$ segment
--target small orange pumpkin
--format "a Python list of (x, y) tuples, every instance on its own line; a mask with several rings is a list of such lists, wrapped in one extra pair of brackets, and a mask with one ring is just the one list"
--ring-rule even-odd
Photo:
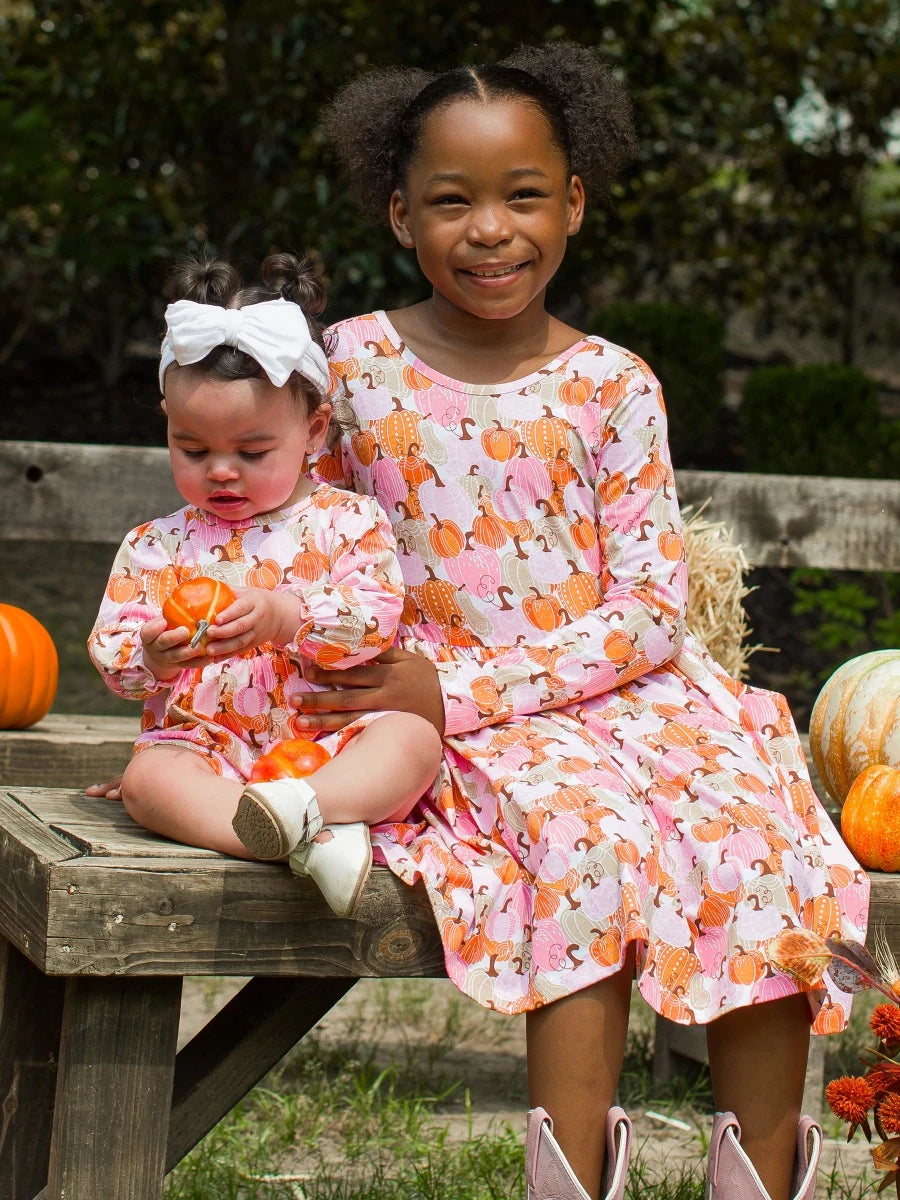
[(303, 738), (285, 740), (278, 743), (254, 763), (250, 777), (250, 782), (264, 782), (284, 778), (301, 778), (312, 774), (320, 769), (331, 757), (330, 753), (319, 743)]
[(58, 659), (55, 647), (48, 631), (37, 619), (23, 609), (7, 604), (0, 604), (0, 728), (7, 729), (25, 728), (41, 720), (48, 712), (55, 696), (58, 682)]
[(851, 786), (841, 810), (841, 832), (848, 846), (863, 867), (886, 872), (900, 872), (900, 769), (882, 764), (874, 764), (864, 769)]
[(170, 629), (187, 628), (193, 645), (206, 646), (206, 633), (217, 615), (236, 600), (236, 595), (224, 582), (203, 576), (181, 582), (168, 596), (162, 606), (162, 613)]

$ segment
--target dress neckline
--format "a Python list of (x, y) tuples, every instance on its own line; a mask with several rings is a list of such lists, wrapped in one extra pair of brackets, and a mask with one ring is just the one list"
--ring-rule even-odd
[(582, 338), (544, 365), (526, 376), (509, 381), (479, 384), (463, 381), (444, 375), (419, 358), (409, 349), (384, 310), (377, 310), (373, 315), (391, 344), (405, 363), (433, 382), (454, 391), (477, 395), (494, 395), (520, 391), (559, 369), (564, 363), (591, 342), (591, 338)]

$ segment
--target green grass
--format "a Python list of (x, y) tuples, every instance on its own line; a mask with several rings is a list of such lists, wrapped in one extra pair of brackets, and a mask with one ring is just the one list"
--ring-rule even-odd
[[(436, 1004), (434, 985), (417, 981), (370, 984), (362, 1002), (341, 1004), (341, 1022), (311, 1034), (169, 1175), (165, 1200), (392, 1200), (495, 1200), (524, 1197), (524, 1156), (517, 1132), (504, 1124), (478, 1129), (468, 1089), (467, 1043), (502, 1051), (512, 1027), (509, 1020), (486, 1013), (455, 992), (445, 992)], [(713, 1108), (707, 1072), (701, 1068), (661, 1089), (652, 1086), (652, 1013), (637, 1001), (630, 1028), (619, 1098), (626, 1108), (650, 1107), (696, 1121), (700, 1131), (707, 1130)], [(702, 1200), (705, 1134), (698, 1131), (694, 1162), (661, 1177), (658, 1163), (642, 1157), (638, 1143), (629, 1173), (628, 1200)], [(867, 1020), (873, 1001), (867, 997), (858, 1003), (851, 1031), (829, 1041), (828, 1076), (855, 1070), (859, 1050), (870, 1041)], [(850, 1177), (839, 1171), (820, 1178), (818, 1200), (860, 1200), (872, 1189), (874, 1173)], [(500, 1080), (509, 1108), (518, 1108), (523, 1079)]]

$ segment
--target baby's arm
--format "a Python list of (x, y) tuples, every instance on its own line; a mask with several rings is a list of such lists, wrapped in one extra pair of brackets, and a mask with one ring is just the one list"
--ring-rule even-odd
[(678, 651), (684, 639), (687, 587), (680, 518), (667, 445), (665, 414), (657, 382), (641, 364), (635, 364), (626, 394), (606, 419), (595, 455), (595, 488), (598, 534), (603, 552), (599, 586), (602, 599), (590, 611), (566, 625), (480, 664), (469, 661), (436, 664), (444, 697), (447, 734), (461, 733), (503, 720), (513, 713), (525, 714), (564, 706), (618, 687), (667, 663)]
[(294, 580), (274, 590), (242, 589), (236, 602), (218, 616), (209, 634), (209, 652), (218, 658), (269, 642), (287, 650), (289, 654), (330, 667), (347, 668), (372, 659), (393, 642), (405, 598), (394, 536), (386, 516), (374, 500), (346, 493), (329, 511), (330, 521), (316, 546), (323, 567), (320, 577), (312, 581)]
[(124, 540), (116, 556), (96, 621), (88, 640), (88, 654), (112, 692), (126, 699), (145, 699), (166, 687), (188, 665), (202, 665), (203, 654), (189, 647), (186, 631), (164, 631), (166, 624), (161, 615), (162, 597), (174, 584), (174, 572), (171, 559), (164, 549), (159, 531), (152, 522), (132, 531)]

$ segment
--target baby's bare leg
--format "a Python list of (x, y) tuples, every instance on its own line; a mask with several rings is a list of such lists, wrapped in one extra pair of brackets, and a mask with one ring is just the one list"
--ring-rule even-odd
[(337, 755), (308, 778), (315, 792), (320, 812), (326, 824), (362, 821), (370, 825), (404, 818), (417, 800), (431, 784), (439, 768), (442, 751), (441, 740), (431, 723), (414, 714), (397, 712), (387, 714), (368, 724), (345, 745)]
[(217, 775), (202, 756), (194, 751), (177, 746), (163, 745), (141, 751), (129, 764), (121, 781), (122, 799), (126, 809), (136, 822), (149, 830), (185, 844), (211, 849), (240, 858), (252, 858), (251, 854), (235, 835), (231, 824), (244, 784)]

